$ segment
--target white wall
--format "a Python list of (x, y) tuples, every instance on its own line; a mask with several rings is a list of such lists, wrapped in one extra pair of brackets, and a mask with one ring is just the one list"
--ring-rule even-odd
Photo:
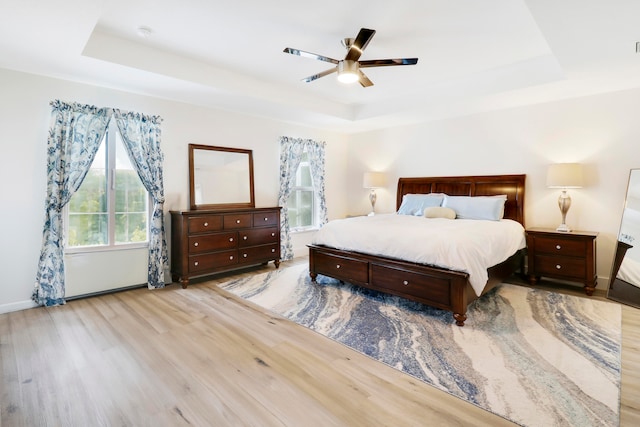
[(480, 114), (465, 117), (356, 135), (350, 139), (348, 181), (351, 196), (348, 211), (356, 213), (369, 211), (368, 190), (362, 189), (362, 173), (367, 170), (389, 171), (389, 187), (378, 192), (377, 211), (394, 211), (397, 177), (499, 174), (527, 174), (525, 220), (527, 226), (556, 227), (562, 220), (557, 204), (559, 190), (546, 188), (546, 166), (556, 162), (582, 162), (586, 168), (586, 187), (570, 191), (573, 203), (567, 216), (567, 224), (574, 229), (598, 231), (597, 256), (598, 289), (607, 289), (614, 247), (620, 223), (629, 170), (640, 166), (640, 89)]
[[(0, 195), (2, 217), (0, 221), (0, 266), (4, 276), (0, 284), (0, 313), (31, 306), (30, 297), (34, 285), (41, 242), (46, 178), (46, 142), (51, 112), (49, 102), (55, 99), (123, 109), (162, 117), (162, 146), (165, 157), (164, 177), (165, 181), (166, 211), (188, 209), (188, 144), (192, 143), (253, 149), (256, 207), (277, 205), (279, 178), (279, 137), (283, 135), (294, 137), (310, 138), (327, 142), (326, 170), (327, 200), (330, 218), (344, 216), (346, 209), (346, 195), (342, 188), (345, 178), (346, 136), (282, 122), (236, 114), (98, 87), (0, 69), (0, 154), (4, 167), (0, 169), (1, 190)], [(108, 263), (89, 257), (75, 256), (70, 264), (82, 266), (90, 271), (110, 271), (105, 266), (116, 263), (111, 270), (117, 270), (117, 281), (122, 282), (122, 270), (128, 270), (125, 264), (113, 260), (113, 254), (108, 254)], [(301, 235), (294, 242), (294, 247), (304, 250), (308, 236)], [(129, 285), (140, 284), (135, 276)]]

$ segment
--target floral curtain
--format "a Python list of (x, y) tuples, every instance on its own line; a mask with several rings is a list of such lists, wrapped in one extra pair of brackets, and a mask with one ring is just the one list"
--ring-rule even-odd
[(325, 196), (324, 170), (325, 164), (325, 143), (306, 139), (281, 137), (280, 142), (280, 185), (278, 205), (282, 207), (281, 224), (281, 260), (289, 260), (293, 258), (293, 250), (291, 242), (288, 207), (288, 200), (295, 182), (296, 173), (304, 152), (307, 151), (314, 190), (319, 202), (318, 206), (319, 226), (324, 225), (327, 221), (327, 212)]
[(161, 134), (160, 128), (161, 118), (157, 116), (147, 116), (137, 113), (125, 113), (115, 109), (114, 116), (129, 157), (144, 186), (151, 196), (153, 201), (153, 210), (150, 225), (149, 248), (148, 288), (159, 288), (164, 287), (164, 269), (168, 262), (167, 247), (165, 237), (163, 205), (165, 200), (163, 178), (163, 155), (160, 148)]
[(50, 306), (64, 304), (65, 287), (64, 278), (63, 249), (64, 245), (62, 209), (80, 186), (91, 166), (105, 133), (112, 114), (111, 109), (73, 103), (67, 103), (56, 100), (51, 103), (52, 109), (51, 121), (47, 145), (47, 192), (45, 202), (45, 218), (43, 232), (43, 244), (40, 255), (35, 287), (31, 298), (40, 305)]

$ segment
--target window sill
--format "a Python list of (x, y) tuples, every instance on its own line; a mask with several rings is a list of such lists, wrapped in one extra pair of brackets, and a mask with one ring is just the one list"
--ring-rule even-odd
[(313, 226), (315, 227), (310, 227), (295, 229), (290, 230), (290, 233), (293, 234), (301, 234), (306, 233), (315, 232), (319, 230), (319, 227)]
[(141, 243), (124, 244), (120, 245), (106, 246), (87, 246), (81, 247), (65, 248), (64, 255), (71, 255), (103, 252), (120, 251), (142, 249), (148, 249), (148, 242), (139, 242)]

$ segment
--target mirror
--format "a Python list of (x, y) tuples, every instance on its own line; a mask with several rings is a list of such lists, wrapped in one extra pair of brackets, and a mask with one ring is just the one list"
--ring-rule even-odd
[(632, 169), (630, 172), (624, 208), (616, 247), (609, 288), (607, 296), (608, 298), (622, 303), (640, 308), (640, 169)]
[(189, 145), (190, 203), (191, 209), (251, 208), (255, 207), (254, 196), (253, 165), (252, 150), (192, 144)]

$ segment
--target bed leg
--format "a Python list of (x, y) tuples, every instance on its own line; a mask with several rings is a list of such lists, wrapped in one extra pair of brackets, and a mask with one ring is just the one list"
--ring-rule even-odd
[(464, 314), (454, 313), (453, 316), (456, 322), (456, 325), (461, 327), (464, 326), (464, 323), (467, 318), (466, 314)]
[(310, 275), (312, 282), (316, 282), (317, 273), (310, 271), (309, 275)]

